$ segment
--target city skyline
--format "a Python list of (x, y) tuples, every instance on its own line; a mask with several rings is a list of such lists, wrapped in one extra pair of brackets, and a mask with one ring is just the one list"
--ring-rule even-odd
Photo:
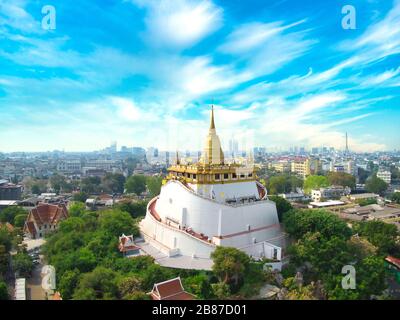
[(390, 26), (400, 25), (400, 1), (353, 1), (358, 23), (355, 30), (342, 29), (342, 6), (334, 3), (320, 4), (310, 1), (284, 1), (266, 4), (262, 1), (251, 1), (245, 4), (234, 1), (144, 1), (140, 0), (96, 2), (82, 1), (78, 6), (61, 0), (54, 3), (57, 24), (54, 30), (42, 30), (42, 3), (20, 0), (16, 1), (0, 0), (0, 35), (3, 44), (0, 51), (0, 152), (61, 150), (83, 152), (103, 149), (115, 140), (121, 146), (157, 147), (161, 150), (200, 150), (208, 126), (210, 105), (215, 104), (216, 127), (224, 150), (229, 150), (229, 140), (233, 137), (248, 148), (257, 147), (278, 148), (331, 146), (338, 150), (345, 150), (345, 132), (349, 135), (349, 147), (352, 152), (368, 152), (400, 149), (398, 123), (400, 119), (399, 96), (400, 79), (399, 72), (400, 32)]

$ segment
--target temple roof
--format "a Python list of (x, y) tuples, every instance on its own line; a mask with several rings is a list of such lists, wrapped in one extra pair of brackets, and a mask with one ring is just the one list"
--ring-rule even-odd
[(212, 104), (211, 114), (210, 127), (210, 129), (215, 129), (214, 114), (214, 109)]
[(220, 140), (216, 132), (214, 116), (214, 109), (212, 105), (210, 120), (210, 125), (209, 132), (206, 138), (204, 146), (203, 153), (201, 158), (201, 162), (205, 164), (209, 164), (213, 165), (215, 164), (219, 165), (224, 163), (224, 153), (223, 153)]

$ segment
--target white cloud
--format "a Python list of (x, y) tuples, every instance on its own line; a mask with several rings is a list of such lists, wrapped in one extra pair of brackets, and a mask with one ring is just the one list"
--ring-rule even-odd
[(9, 28), (23, 32), (28, 34), (33, 33), (42, 33), (43, 31), (40, 26), (40, 21), (33, 18), (25, 9), (27, 1), (21, 0), (0, 0), (0, 34), (6, 34)]
[(286, 64), (305, 54), (318, 40), (305, 39), (308, 31), (294, 31), (290, 29), (305, 22), (307, 20), (302, 20), (285, 26), (283, 22), (273, 22), (267, 23), (255, 22), (242, 25), (238, 27), (227, 37), (225, 41), (219, 48), (220, 52), (236, 57), (241, 64), (244, 64), (244, 69), (249, 73), (251, 73), (253, 78), (269, 74), (277, 70)]
[(222, 44), (218, 49), (222, 52), (232, 54), (242, 54), (246, 52), (254, 50), (263, 45), (267, 41), (280, 34), (285, 30), (297, 25), (305, 22), (305, 19), (300, 21), (286, 26), (282, 26), (283, 22), (276, 22), (266, 23), (256, 22), (245, 24), (241, 26), (236, 29), (227, 37), (226, 42)]
[(137, 121), (141, 119), (141, 114), (140, 110), (133, 101), (125, 98), (119, 97), (110, 97), (110, 100), (112, 104), (118, 108), (118, 113), (121, 118), (126, 119), (132, 121)]
[(187, 48), (193, 45), (217, 29), (222, 25), (222, 10), (209, 0), (196, 1), (194, 0), (162, 0), (158, 1), (150, 0), (133, 0), (134, 3), (145, 7), (148, 11), (146, 18), (145, 18), (147, 29), (146, 39), (150, 39), (153, 44), (169, 47)]
[(394, 0), (392, 8), (384, 18), (369, 26), (363, 34), (355, 39), (345, 41), (340, 44), (340, 48), (346, 51), (354, 51), (355, 53), (353, 64), (359, 63), (360, 64), (367, 64), (375, 62), (392, 55), (399, 54), (400, 52), (400, 28), (398, 27), (400, 24), (400, 0)]

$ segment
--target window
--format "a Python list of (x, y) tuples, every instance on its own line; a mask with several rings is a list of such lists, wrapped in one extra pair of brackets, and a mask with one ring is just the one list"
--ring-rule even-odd
[(245, 176), (246, 175), (242, 174), (241, 173), (240, 178), (245, 178)]
[(41, 226), (39, 226), (39, 230), (41, 230)]
[(215, 174), (215, 178), (216, 180), (220, 180), (220, 174)]
[(252, 177), (253, 175), (254, 174), (250, 173), (249, 172), (248, 177)]
[(196, 174), (193, 174), (193, 179), (196, 179)]
[(235, 173), (233, 173), (232, 176), (233, 179), (236, 179), (237, 178), (237, 174)]
[(226, 172), (224, 175), (224, 179), (227, 180), (229, 176)]

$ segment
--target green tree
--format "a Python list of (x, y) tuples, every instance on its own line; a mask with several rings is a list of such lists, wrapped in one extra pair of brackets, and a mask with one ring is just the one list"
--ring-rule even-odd
[(276, 203), (276, 205), (279, 221), (282, 221), (282, 218), (284, 214), (292, 209), (293, 209), (292, 205), (285, 199), (281, 197), (277, 196), (269, 196), (268, 199)]
[(262, 183), (265, 185), (271, 195), (272, 194), (287, 193), (287, 192), (296, 191), (296, 188), (303, 187), (303, 181), (299, 178), (295, 176), (286, 174), (277, 174), (279, 175), (274, 175), (269, 178), (267, 183)]
[(5, 249), (7, 253), (11, 248), (12, 244), (12, 236), (11, 234), (5, 226), (0, 226), (0, 245), (2, 245), (6, 248)]
[(86, 210), (86, 207), (84, 203), (80, 202), (74, 202), (68, 207), (69, 216), (74, 217), (82, 217)]
[(146, 191), (146, 177), (143, 175), (132, 175), (134, 176), (130, 176), (126, 181), (125, 186), (127, 192), (130, 193), (136, 193), (134, 194), (139, 195), (143, 192)]
[(39, 185), (37, 184), (33, 184), (31, 188), (31, 193), (34, 194), (38, 195), (41, 194), (41, 190)]
[(362, 168), (358, 168), (358, 173), (359, 183), (364, 184), (365, 184), (366, 181), (369, 176), (370, 172), (369, 172), (366, 170)]
[(80, 187), (82, 192), (89, 193), (95, 193), (100, 192), (101, 186), (101, 181), (100, 177), (94, 176), (96, 177), (87, 177), (81, 180), (81, 184)]
[(387, 189), (388, 188), (388, 184), (386, 182), (374, 175), (374, 176), (371, 177), (367, 179), (365, 186), (366, 190), (369, 192), (370, 192), (382, 195)]
[(14, 221), (14, 226), (19, 228), (23, 228), (27, 217), (29, 215), (26, 213), (22, 214), (19, 214), (15, 216)]
[(96, 266), (97, 262), (96, 256), (94, 254), (90, 249), (84, 247), (74, 252), (70, 256), (70, 257), (72, 264), (72, 268), (68, 268), (71, 269), (77, 269), (81, 272), (88, 272), (90, 271)]
[(50, 177), (50, 183), (52, 188), (58, 193), (61, 191), (66, 192), (71, 191), (71, 189), (67, 182), (65, 177), (59, 174), (55, 174)]
[(158, 283), (174, 277), (173, 271), (165, 268), (163, 268), (157, 264), (151, 264), (150, 266), (141, 272), (142, 290), (147, 291), (151, 290), (154, 284), (154, 283)]
[(32, 259), (27, 253), (21, 252), (13, 256), (12, 261), (14, 271), (18, 273), (20, 277), (30, 277), (31, 273), (33, 269), (33, 263)]
[(72, 200), (76, 202), (81, 202), (85, 203), (88, 198), (89, 197), (87, 193), (83, 192), (77, 192), (79, 193), (74, 193)]
[(0, 280), (0, 300), (9, 300), (10, 297), (9, 296), (8, 289), (6, 283), (4, 281)]
[(221, 282), (227, 284), (233, 279), (236, 285), (240, 278), (246, 271), (249, 266), (250, 260), (249, 256), (242, 251), (232, 247), (228, 247), (218, 246), (211, 255), (213, 262), (212, 270), (219, 278)]
[(287, 180), (284, 175), (281, 175), (277, 176), (272, 176), (269, 180), (269, 191), (272, 195), (273, 194), (285, 193), (287, 188)]
[(303, 210), (295, 209), (288, 212), (284, 215), (283, 221), (286, 232), (297, 239), (299, 239), (309, 232), (313, 233), (318, 232), (323, 236), (327, 238), (334, 236), (338, 236), (348, 240), (352, 234), (352, 232), (345, 222), (335, 215), (325, 210)]
[(288, 291), (285, 297), (285, 299), (290, 300), (317, 300), (317, 299), (314, 292), (314, 287), (311, 285), (299, 285), (294, 277), (288, 277), (290, 278), (286, 278), (283, 282), (284, 287), (287, 288)]
[(350, 187), (348, 188), (354, 189), (356, 185), (356, 180), (354, 176), (350, 174), (342, 172), (329, 172), (327, 175), (328, 180), (330, 185), (336, 185), (346, 187)]
[(219, 283), (215, 283), (211, 284), (212, 290), (214, 295), (219, 299), (224, 299), (228, 298), (231, 294), (229, 285), (227, 283), (223, 282), (217, 282)]
[(365, 206), (373, 204), (377, 204), (377, 199), (373, 198), (369, 198), (371, 199), (362, 199), (355, 201), (361, 206)]
[(118, 299), (118, 293), (117, 280), (116, 278), (117, 274), (112, 270), (99, 266), (91, 272), (84, 274), (80, 280), (78, 287), (73, 296), (74, 300), (96, 300), (98, 299), (103, 300)]
[(7, 249), (6, 250), (6, 246), (0, 242), (0, 280), (2, 275), (4, 276), (8, 269), (9, 257), (10, 256)]
[(72, 298), (74, 291), (75, 290), (77, 286), (79, 281), (80, 273), (78, 269), (73, 269), (75, 270), (68, 270), (64, 272), (60, 280), (58, 285), (58, 289), (60, 292), (64, 300), (68, 300)]
[(395, 166), (391, 166), (390, 168), (391, 174), (391, 178), (392, 180), (396, 180), (400, 179), (400, 169)]
[(381, 295), (382, 291), (386, 289), (386, 273), (384, 264), (384, 260), (378, 256), (369, 256), (360, 262), (356, 268), (357, 272), (358, 281), (357, 290), (360, 291), (360, 297), (363, 299), (369, 299), (373, 295)]
[(298, 265), (303, 265), (307, 262), (311, 267), (312, 272), (321, 276), (333, 273), (339, 273), (343, 266), (351, 262), (352, 258), (348, 249), (346, 240), (339, 236), (325, 237), (318, 232), (313, 233), (309, 232), (288, 249), (291, 256), (291, 261)]
[(399, 204), (400, 204), (400, 192), (396, 192), (391, 195), (391, 200), (396, 203)]
[(304, 182), (304, 186), (305, 192), (309, 193), (313, 189), (318, 189), (320, 188), (329, 186), (329, 181), (327, 177), (323, 176), (313, 175), (309, 175)]
[(163, 178), (158, 176), (150, 176), (146, 178), (146, 182), (147, 188), (149, 191), (152, 197), (154, 197), (160, 194), (162, 182)]
[(384, 260), (378, 256), (369, 256), (364, 259), (355, 265), (356, 275), (356, 288), (352, 290), (347, 290), (342, 288), (342, 283), (343, 275), (338, 274), (327, 281), (325, 286), (328, 294), (328, 298), (334, 300), (363, 300), (370, 299), (372, 295), (381, 295), (382, 291), (386, 289), (386, 277), (384, 264)]
[(119, 236), (123, 233), (128, 234), (132, 234), (137, 237), (138, 233), (138, 229), (133, 220), (131, 216), (126, 212), (114, 209), (115, 210), (108, 210), (102, 211), (99, 215), (99, 223), (102, 230), (115, 237)]
[[(142, 283), (138, 277), (131, 276), (133, 277), (123, 278), (118, 285), (119, 295), (124, 298), (125, 300), (127, 296), (130, 296), (136, 293), (141, 291), (142, 287)], [(129, 300), (131, 299), (126, 299)]]
[(386, 223), (381, 221), (372, 220), (372, 221), (359, 222), (353, 226), (354, 231), (358, 233), (361, 236), (366, 237), (369, 242), (378, 248), (378, 253), (383, 255), (392, 254), (399, 250), (396, 240), (399, 234), (395, 225)]
[(185, 278), (183, 282), (184, 282), (184, 286), (187, 291), (193, 294), (197, 297), (204, 299), (208, 299), (212, 297), (211, 292), (212, 294), (212, 290), (209, 278), (206, 274), (202, 273), (203, 274), (199, 274)]
[(115, 207), (117, 209), (127, 212), (134, 218), (140, 217), (145, 215), (148, 202), (149, 201), (143, 200), (138, 200), (140, 201), (135, 201), (118, 203)]
[(136, 292), (131, 293), (124, 296), (123, 299), (126, 300), (152, 300), (150, 295), (149, 295), (144, 292), (140, 291), (136, 291)]
[(21, 207), (17, 206), (10, 206), (0, 211), (0, 222), (8, 222), (13, 225), (14, 225), (14, 218), (18, 215), (24, 214), (26, 215), (27, 213), (28, 212)]
[(103, 191), (103, 192), (118, 193), (123, 193), (124, 190), (125, 176), (119, 173), (107, 173), (102, 179), (101, 183)]

